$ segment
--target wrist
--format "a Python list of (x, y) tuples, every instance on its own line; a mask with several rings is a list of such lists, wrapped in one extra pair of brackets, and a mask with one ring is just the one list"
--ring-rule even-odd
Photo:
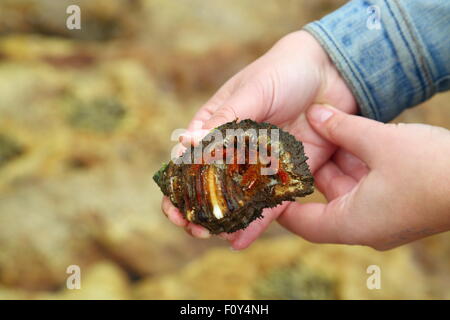
[(322, 67), (321, 69), (326, 66), (332, 64), (327, 53), (320, 44), (311, 34), (304, 30), (300, 30), (293, 32), (289, 33), (279, 40), (279, 43), (286, 43), (287, 47), (302, 53), (302, 58), (309, 60), (318, 66)]
[(285, 36), (281, 41), (289, 41), (290, 45), (296, 50), (303, 50), (300, 52), (305, 52), (302, 58), (307, 59), (313, 64), (318, 66), (318, 71), (321, 83), (320, 88), (314, 103), (325, 104), (331, 105), (346, 113), (353, 114), (359, 113), (359, 108), (356, 100), (353, 94), (345, 80), (342, 76), (326, 51), (313, 35), (304, 30), (299, 30)]

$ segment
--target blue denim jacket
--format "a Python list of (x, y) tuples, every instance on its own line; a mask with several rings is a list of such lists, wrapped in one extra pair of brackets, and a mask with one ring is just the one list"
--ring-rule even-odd
[(384, 122), (391, 120), (406, 108), (416, 105), (438, 92), (450, 89), (450, 0), (354, 0), (318, 21), (312, 22), (303, 28), (309, 32), (320, 42), (336, 65), (355, 96), (362, 115)]

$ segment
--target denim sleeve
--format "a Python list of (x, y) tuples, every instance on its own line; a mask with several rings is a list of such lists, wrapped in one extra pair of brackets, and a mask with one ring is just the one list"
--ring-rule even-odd
[(354, 0), (318, 21), (306, 25), (304, 29), (312, 34), (326, 50), (352, 91), (359, 105), (361, 115), (384, 122), (391, 120), (405, 109), (416, 105), (428, 99), (438, 92), (450, 89), (450, 0)]

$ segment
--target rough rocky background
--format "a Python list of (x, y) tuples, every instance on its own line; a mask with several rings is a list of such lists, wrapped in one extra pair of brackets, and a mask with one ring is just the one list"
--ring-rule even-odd
[[(0, 5), (0, 299), (72, 299), (76, 298), (141, 299), (260, 298), (264, 299), (393, 298), (450, 298), (450, 234), (444, 234), (387, 252), (377, 252), (368, 248), (310, 244), (289, 234), (274, 224), (268, 232), (248, 250), (233, 253), (219, 238), (206, 241), (192, 239), (181, 230), (171, 225), (160, 211), (160, 192), (151, 179), (152, 173), (170, 156), (172, 130), (184, 127), (197, 108), (231, 75), (264, 52), (281, 36), (334, 9), (345, 1), (319, 0), (217, 0), (213, 1), (191, 0), (176, 1), (148, 0), (1, 0)], [(421, 106), (406, 111), (395, 121), (422, 122), (450, 128), (449, 94), (441, 94)], [(77, 3), (82, 9), (82, 31), (70, 31), (65, 27), (66, 7)], [(74, 263), (82, 269), (82, 290), (66, 290), (66, 268)], [(366, 268), (373, 263), (382, 268), (382, 290), (366, 289)], [(324, 201), (317, 193), (307, 201)]]

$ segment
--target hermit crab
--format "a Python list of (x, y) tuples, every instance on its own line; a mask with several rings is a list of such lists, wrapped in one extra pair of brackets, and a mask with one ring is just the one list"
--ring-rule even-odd
[(296, 197), (303, 197), (313, 192), (313, 178), (307, 164), (302, 143), (296, 140), (294, 136), (269, 123), (260, 123), (250, 120), (236, 120), (220, 126), (207, 134), (197, 145), (189, 147), (180, 157), (173, 159), (156, 173), (153, 178), (163, 192), (180, 211), (187, 220), (205, 227), (214, 235), (224, 232), (231, 233), (245, 228), (254, 220), (262, 217), (263, 208), (275, 207), (283, 201), (294, 201)]

